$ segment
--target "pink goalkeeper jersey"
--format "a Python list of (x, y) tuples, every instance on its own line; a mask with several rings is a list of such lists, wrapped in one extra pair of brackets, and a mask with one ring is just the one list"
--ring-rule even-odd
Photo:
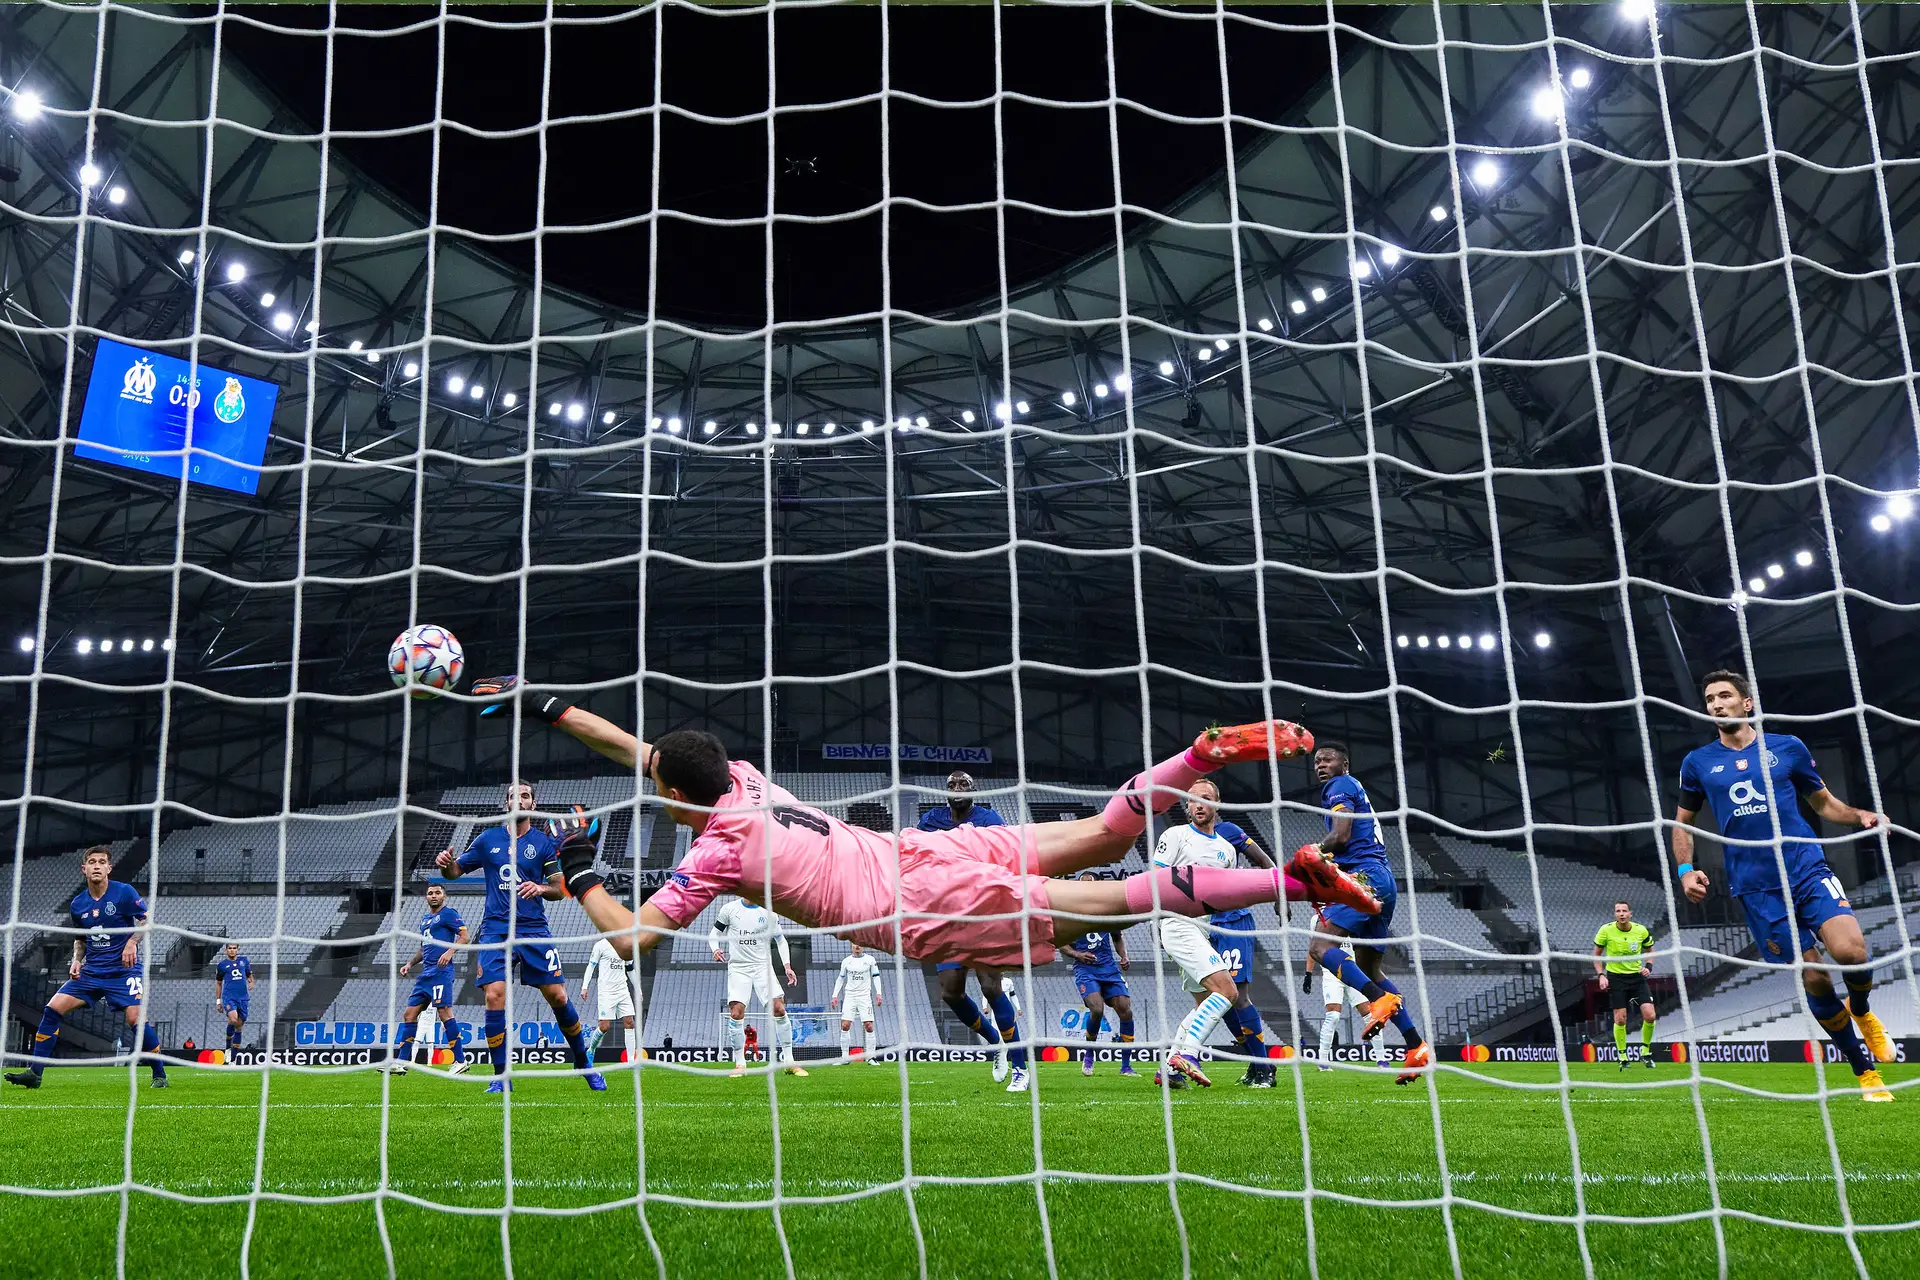
[[(737, 893), (807, 927), (832, 929), (856, 921), (874, 921), (896, 912), (893, 868), (897, 865), (894, 836), (852, 826), (802, 803), (747, 763), (730, 761), (731, 787), (665, 886), (648, 900), (683, 928), (721, 893)], [(897, 943), (891, 926), (879, 924), (846, 932), (843, 936), (888, 951)]]

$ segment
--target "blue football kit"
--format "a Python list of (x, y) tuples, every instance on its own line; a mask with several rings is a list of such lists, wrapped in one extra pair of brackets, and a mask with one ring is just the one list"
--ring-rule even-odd
[(69, 903), (69, 914), (75, 927), (85, 931), (85, 944), (80, 975), (61, 986), (60, 992), (90, 1005), (104, 999), (112, 1008), (123, 1010), (142, 1003), (143, 985), (139, 969), (122, 964), (122, 954), (130, 933), (147, 918), (148, 910), (142, 896), (129, 884), (110, 880), (101, 896), (96, 898), (84, 886)]
[(458, 980), (454, 958), (440, 964), (440, 957), (453, 951), (452, 945), (465, 925), (456, 908), (443, 905), (440, 910), (425, 915), (420, 926), (422, 957), (421, 968), (407, 1002), (409, 1007), (451, 1006)]
[(1326, 826), (1331, 831), (1338, 815), (1352, 818), (1347, 844), (1332, 855), (1335, 864), (1366, 886), (1382, 904), (1379, 913), (1370, 916), (1341, 904), (1329, 904), (1320, 911), (1323, 918), (1356, 939), (1384, 939), (1391, 935), (1391, 925), (1397, 902), (1397, 885), (1378, 833), (1374, 811), (1366, 791), (1354, 776), (1342, 773), (1329, 779), (1322, 789), (1320, 806), (1327, 811)]
[[(485, 943), (506, 941), (511, 926), (515, 944), (511, 949), (520, 984), (541, 987), (565, 982), (558, 951), (553, 947), (543, 897), (519, 898), (517, 891), (523, 881), (544, 884), (560, 870), (557, 855), (558, 842), (547, 832), (530, 828), (525, 835), (515, 837), (504, 823), (479, 832), (457, 862), (461, 873), (482, 870), (487, 880), (484, 915), (476, 942)], [(507, 949), (497, 948), (480, 952), (479, 979), (482, 987), (507, 980)]]
[[(1795, 736), (1770, 733), (1737, 750), (1717, 740), (1689, 752), (1681, 765), (1679, 805), (1691, 812), (1710, 807), (1723, 836), (1728, 893), (1740, 902), (1762, 960), (1784, 964), (1817, 945), (1817, 931), (1830, 919), (1853, 914), (1841, 882), (1828, 865), (1814, 831), (1801, 812), (1797, 798), (1826, 788), (1806, 745)], [(1773, 819), (1777, 810), (1780, 831), (1779, 856), (1776, 861)]]
[(249, 958), (242, 956), (229, 960), (223, 953), (215, 962), (216, 974), (220, 984), (220, 997), (221, 1009), (237, 1011), (243, 1021), (249, 1017), (249, 981), (251, 974), (251, 963)]

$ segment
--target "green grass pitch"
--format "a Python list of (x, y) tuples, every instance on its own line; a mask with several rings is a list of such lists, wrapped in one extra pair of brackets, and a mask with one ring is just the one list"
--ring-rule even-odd
[[(1578, 1276), (1581, 1238), (1573, 1225), (1506, 1216), (1501, 1209), (1570, 1216), (1576, 1209), (1565, 1109), (1554, 1083), (1557, 1066), (1496, 1064), (1441, 1072), (1434, 1093), (1369, 1072), (1301, 1072), (1314, 1200), (1259, 1194), (1305, 1189), (1301, 1111), (1291, 1068), (1271, 1093), (1222, 1085), (1171, 1097), (1104, 1064), (1090, 1081), (1070, 1062), (1038, 1071), (1039, 1137), (1049, 1178), (1036, 1186), (1034, 1107), (994, 1085), (983, 1065), (912, 1065), (904, 1115), (899, 1067), (818, 1066), (808, 1079), (778, 1078), (781, 1208), (714, 1207), (651, 1199), (636, 1213), (642, 1158), (648, 1195), (731, 1203), (771, 1199), (775, 1169), (769, 1079), (649, 1066), (639, 1077), (646, 1125), (638, 1132), (634, 1073), (616, 1070), (604, 1095), (561, 1073), (520, 1076), (510, 1117), (477, 1078), (395, 1078), (383, 1120), (383, 1077), (371, 1072), (271, 1075), (259, 1178), (267, 1193), (248, 1222), (263, 1090), (259, 1073), (174, 1067), (169, 1091), (140, 1090), (132, 1116), (132, 1179), (209, 1204), (135, 1192), (126, 1205), (127, 1276), (236, 1276), (245, 1239), (252, 1277), (386, 1276), (383, 1228), (398, 1276), (502, 1275), (504, 1246), (518, 1276), (655, 1275), (649, 1232), (671, 1276), (757, 1277), (783, 1274), (782, 1234), (799, 1277), (918, 1275), (915, 1221), (934, 1277), (1045, 1276), (1059, 1276), (1137, 1279), (1180, 1274), (1182, 1223), (1195, 1277), (1306, 1275), (1310, 1230), (1321, 1276), (1449, 1275), (1448, 1217), (1466, 1276)], [(1672, 1064), (1651, 1072), (1579, 1064), (1571, 1100), (1589, 1214), (1643, 1217), (1712, 1207), (1692, 1091)], [(1811, 1066), (1713, 1067), (1701, 1095), (1724, 1209), (1824, 1225), (1843, 1221), (1817, 1102), (1754, 1098), (1729, 1085), (1792, 1093), (1813, 1088)], [(70, 1192), (122, 1180), (129, 1089), (124, 1069), (54, 1069), (40, 1091), (0, 1090), (0, 1183)], [(1, 1270), (38, 1277), (113, 1275), (123, 1202), (118, 1191), (51, 1198), (0, 1191)], [(1856, 1223), (1903, 1223), (1920, 1217), (1919, 1090), (1888, 1106), (1835, 1097), (1830, 1111)], [(1705, 1220), (1662, 1225), (1589, 1222), (1584, 1240), (1598, 1274), (1710, 1277), (1718, 1268), (1713, 1225)], [(1842, 1237), (1730, 1218), (1722, 1220), (1730, 1274), (1807, 1277), (1857, 1274)], [(1920, 1275), (1920, 1231), (1862, 1232), (1858, 1248), (1872, 1275)], [(1433, 1122), (1436, 1098), (1455, 1195), (1493, 1207), (1410, 1205), (1443, 1192)], [(509, 1123), (513, 1214), (502, 1232)], [(909, 1149), (915, 1188), (871, 1191), (905, 1177)], [(1170, 1146), (1187, 1181), (1168, 1187)], [(1670, 1085), (1652, 1092), (1618, 1089), (1621, 1080)], [(364, 1196), (330, 1205), (291, 1198)]]

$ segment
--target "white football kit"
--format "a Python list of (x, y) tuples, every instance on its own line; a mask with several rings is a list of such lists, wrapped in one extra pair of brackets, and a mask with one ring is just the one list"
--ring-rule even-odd
[(622, 959), (606, 938), (596, 941), (591, 953), (582, 987), (583, 999), (588, 989), (597, 991), (598, 1003), (597, 1016), (599, 1021), (617, 1021), (637, 1016), (637, 991), (633, 980), (636, 968), (633, 962)]
[(717, 951), (725, 941), (728, 958), (726, 1001), (746, 1005), (751, 995), (770, 1008), (774, 1000), (783, 998), (785, 992), (776, 978), (772, 964), (769, 941), (778, 946), (783, 966), (791, 966), (790, 949), (772, 914), (763, 907), (733, 898), (716, 911), (709, 935), (709, 946)]
[[(1182, 973), (1184, 989), (1193, 994), (1205, 990), (1204, 981), (1209, 975), (1231, 968), (1213, 947), (1202, 921), (1169, 915), (1156, 921), (1161, 947)], [(1165, 831), (1154, 849), (1153, 862), (1156, 867), (1177, 868), (1195, 866), (1227, 868), (1235, 865), (1236, 851), (1221, 835), (1203, 833), (1189, 823)]]
[(845, 999), (841, 1011), (841, 1020), (847, 1022), (871, 1022), (874, 1018), (874, 1002), (882, 996), (878, 960), (871, 952), (856, 956), (850, 955), (841, 962), (833, 993), (833, 998), (840, 998), (844, 989)]

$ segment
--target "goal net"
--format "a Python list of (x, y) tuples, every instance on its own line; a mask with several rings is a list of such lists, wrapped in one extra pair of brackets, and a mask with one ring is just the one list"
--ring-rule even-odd
[[(440, 1267), (810, 1274), (849, 1259), (872, 1274), (1352, 1272), (1388, 1257), (1413, 1272), (1676, 1270), (1897, 1273), (1920, 1220), (1920, 1163), (1893, 1137), (1920, 1031), (1911, 952), (1920, 691), (1910, 657), (1920, 409), (1909, 328), (1920, 17), (1909, 6), (1715, 6), (701, 5), (383, 9), (35, 3), (0, 13), (0, 549), (5, 981), (0, 1220), (22, 1234), (62, 1213), (93, 1267), (400, 1274)], [(791, 951), (735, 1018), (711, 909), (585, 989), (596, 929), (571, 897), (539, 895), (552, 864), (487, 861), (524, 779), (537, 821), (595, 818), (608, 888), (632, 906), (673, 881), (694, 837), (639, 769), (468, 689), (506, 672), (642, 738), (705, 728), (809, 807), (870, 830), (1096, 819), (1116, 789), (1214, 724), (1293, 719), (1337, 753), (1221, 771), (1218, 811), (1261, 860), (1328, 838), (1376, 839), (1396, 899), (1385, 935), (1346, 950), (1405, 1005), (1377, 1043), (1312, 910), (1262, 907), (1208, 935), (1236, 1007), (1204, 1033), (1210, 1089), (1159, 1074), (1201, 999), (1147, 918), (1114, 932), (1117, 982), (1036, 945), (1008, 972), (1020, 1017), (1010, 1046), (980, 976), (880, 953), (877, 1001), (841, 1001), (846, 939), (779, 918)], [(148, 914), (134, 936), (82, 884), (81, 851), (100, 845)], [(1162, 793), (1141, 842), (1097, 877), (1143, 872), (1159, 837), (1207, 814)], [(1705, 697), (1729, 670), (1754, 697), (1754, 746)], [(588, 1036), (606, 1092), (567, 1070)], [(1373, 817), (1326, 789), (1348, 767)]]

